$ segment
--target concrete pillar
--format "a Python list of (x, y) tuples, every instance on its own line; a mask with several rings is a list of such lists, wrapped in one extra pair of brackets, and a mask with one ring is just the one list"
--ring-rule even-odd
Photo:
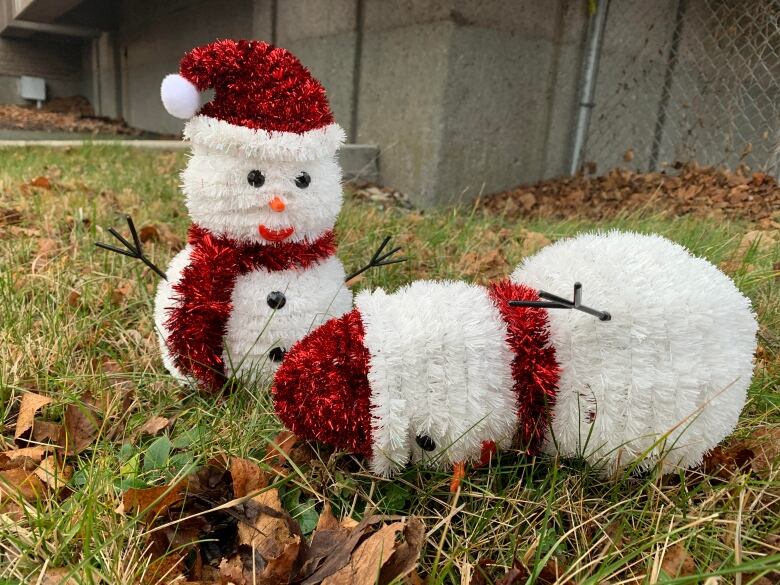
[(322, 83), (326, 89), (331, 107), (338, 122), (345, 130), (350, 141), (354, 141), (353, 114), (354, 110), (356, 63), (358, 56), (358, 25), (360, 0), (285, 0), (276, 2), (275, 27), (275, 43), (296, 55)]
[[(422, 206), (471, 199), (480, 194), (494, 192), (525, 182), (564, 172), (565, 156), (551, 155), (550, 140), (557, 152), (564, 152), (574, 112), (581, 57), (586, 4), (563, 0), (542, 3), (529, 0), (506, 2), (495, 0), (365, 0), (357, 111), (357, 141), (380, 145), (382, 181), (412, 196)], [(576, 18), (578, 24), (565, 26), (566, 16)], [(564, 90), (559, 100), (552, 99), (556, 89)]]
[(179, 133), (184, 123), (165, 113), (159, 97), (159, 85), (165, 74), (177, 71), (179, 62), (184, 53), (193, 47), (222, 38), (252, 38), (255, 23), (254, 0), (232, 0), (227, 4), (222, 0), (204, 0), (197, 2), (190, 0), (122, 0), (120, 10), (120, 54), (124, 95), (123, 104), (124, 118), (133, 126), (158, 132)]

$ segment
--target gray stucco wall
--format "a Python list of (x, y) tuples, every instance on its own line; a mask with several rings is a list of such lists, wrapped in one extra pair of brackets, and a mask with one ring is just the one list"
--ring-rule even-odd
[(160, 101), (159, 92), (160, 82), (166, 74), (178, 71), (178, 64), (183, 54), (193, 47), (210, 42), (218, 38), (247, 38), (253, 35), (253, 0), (230, 0), (229, 4), (222, 0), (171, 0), (164, 2), (153, 0), (122, 0), (120, 10), (120, 27), (118, 36), (122, 89), (122, 105), (124, 117), (130, 125), (143, 129), (168, 133), (178, 133), (184, 123), (167, 115)]

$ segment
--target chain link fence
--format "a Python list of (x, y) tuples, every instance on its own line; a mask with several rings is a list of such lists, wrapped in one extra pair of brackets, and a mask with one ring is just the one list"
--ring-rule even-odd
[(660, 170), (677, 161), (695, 161), (702, 164), (734, 168), (741, 164), (776, 175), (780, 172), (780, 0), (610, 0), (600, 49), (593, 110), (585, 148), (584, 161), (595, 163), (599, 171), (619, 166), (647, 170)]

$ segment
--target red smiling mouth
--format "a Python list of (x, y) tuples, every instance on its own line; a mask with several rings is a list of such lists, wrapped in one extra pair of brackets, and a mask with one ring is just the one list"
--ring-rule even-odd
[(258, 228), (259, 234), (266, 240), (273, 242), (280, 242), (286, 239), (294, 233), (294, 227), (289, 227), (278, 230), (273, 230), (261, 224)]

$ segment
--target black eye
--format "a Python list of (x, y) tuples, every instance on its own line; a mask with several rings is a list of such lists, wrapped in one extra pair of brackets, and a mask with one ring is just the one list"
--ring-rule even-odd
[(426, 435), (416, 435), (416, 442), (420, 448), (426, 451), (432, 451), (436, 449), (436, 445), (434, 441), (430, 437)]
[(257, 170), (251, 170), (247, 176), (247, 180), (250, 185), (257, 188), (262, 187), (265, 181), (265, 178), (261, 171)]
[(295, 182), (296, 186), (302, 189), (309, 186), (311, 182), (311, 178), (309, 174), (305, 172), (302, 172), (296, 177)]

